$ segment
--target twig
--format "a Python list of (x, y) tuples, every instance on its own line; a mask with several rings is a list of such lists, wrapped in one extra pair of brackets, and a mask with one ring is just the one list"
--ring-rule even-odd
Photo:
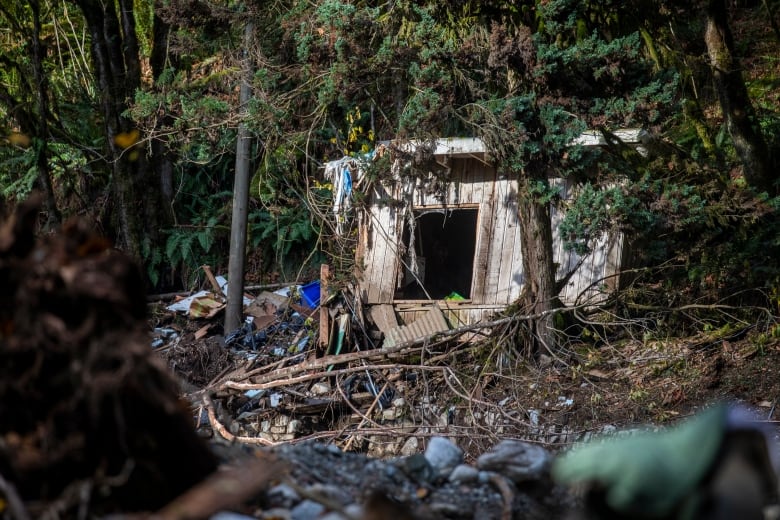
[(230, 442), (239, 442), (249, 444), (258, 444), (268, 446), (274, 446), (278, 444), (260, 437), (253, 437), (237, 436), (228, 431), (222, 423), (217, 419), (214, 406), (210, 396), (203, 394), (203, 402), (206, 408), (210, 424), (223, 438)]
[[(378, 403), (381, 397), (388, 386), (389, 382), (385, 382), (380, 392), (377, 393), (375, 399), (369, 407), (365, 414), (361, 414), (362, 418), (355, 431), (349, 438), (344, 448), (344, 451), (349, 451), (356, 434), (363, 426), (366, 422), (370, 421), (369, 417)], [(338, 385), (339, 392), (343, 395), (343, 391), (340, 385)], [(372, 420), (371, 423), (376, 424)], [(346, 401), (348, 402), (348, 398)]]
[(17, 520), (30, 520), (29, 515), (14, 485), (0, 476), (0, 492), (2, 492), (8, 504), (9, 511), (12, 519)]
[(504, 520), (512, 520), (512, 504), (514, 499), (514, 495), (504, 476), (497, 474), (491, 474), (488, 481), (495, 486), (500, 492), (503, 498), (503, 507), (501, 519)]
[(202, 265), (201, 268), (204, 272), (212, 288), (216, 294), (226, 297), (226, 295), (222, 288), (217, 281), (209, 265)]

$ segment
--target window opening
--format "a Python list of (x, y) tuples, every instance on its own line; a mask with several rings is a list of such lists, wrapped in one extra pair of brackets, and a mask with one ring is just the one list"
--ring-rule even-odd
[(452, 209), (414, 210), (414, 226), (405, 221), (402, 238), (403, 242), (402, 265), (400, 270), (395, 299), (443, 299), (455, 293), (465, 299), (471, 299), (471, 290), (476, 239), (478, 209)]

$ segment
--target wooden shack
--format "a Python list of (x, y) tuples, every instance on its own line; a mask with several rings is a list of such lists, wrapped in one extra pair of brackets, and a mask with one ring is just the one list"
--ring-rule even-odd
[[(424, 180), (402, 181), (400, 177), (373, 185), (369, 193), (369, 206), (360, 223), (357, 255), (360, 295), (367, 312), (384, 332), (396, 326), (425, 320), (434, 305), (441, 309), (452, 327), (477, 323), (504, 309), (519, 297), (524, 283), (520, 230), (517, 207), (517, 182), (500, 174), (487, 160), (484, 144), (477, 138), (438, 139), (433, 154), (437, 166), (445, 170), (446, 185), (434, 191)], [(561, 294), (562, 301), (569, 304), (598, 298), (615, 286), (623, 252), (622, 236), (603, 236), (585, 259), (565, 249), (557, 231), (562, 215), (553, 207), (554, 250), (559, 277), (581, 263)], [(580, 143), (590, 147), (604, 144), (599, 133), (581, 135)], [(573, 195), (575, 187), (563, 179), (550, 179), (560, 187), (564, 198)], [(619, 135), (625, 142), (637, 142), (639, 132), (628, 130)]]

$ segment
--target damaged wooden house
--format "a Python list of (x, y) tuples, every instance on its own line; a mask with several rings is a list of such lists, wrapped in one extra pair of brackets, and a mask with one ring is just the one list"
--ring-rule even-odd
[[(385, 346), (429, 335), (442, 330), (477, 323), (504, 309), (519, 297), (524, 284), (516, 182), (500, 174), (488, 160), (484, 143), (478, 138), (448, 138), (425, 144), (433, 148), (434, 167), (446, 173), (435, 178), (403, 180), (397, 171), (383, 181), (364, 187), (367, 197), (367, 210), (358, 215), (358, 235), (357, 258), (359, 290), (365, 313), (385, 335)], [(560, 295), (564, 303), (571, 304), (615, 288), (623, 257), (624, 241), (621, 235), (601, 237), (586, 258), (565, 250), (557, 228), (563, 215), (553, 207), (554, 252), (560, 276), (580, 264)], [(328, 163), (325, 173), (334, 181), (335, 211), (338, 219), (348, 204), (353, 180), (358, 183), (360, 166), (355, 160), (346, 158)], [(615, 133), (624, 143), (636, 146), (642, 134), (641, 130), (622, 130)], [(587, 132), (580, 137), (579, 143), (588, 146), (599, 146), (605, 143), (599, 132)], [(564, 198), (572, 196), (574, 186), (565, 178), (550, 180), (559, 186)], [(393, 171), (409, 158), (392, 157), (392, 149), (400, 145), (387, 147)], [(401, 144), (412, 154), (420, 143)]]

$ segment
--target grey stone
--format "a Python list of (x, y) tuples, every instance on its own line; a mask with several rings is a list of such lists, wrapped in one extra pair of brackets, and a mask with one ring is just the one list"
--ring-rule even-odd
[(542, 447), (525, 442), (514, 440), (504, 440), (482, 455), (477, 460), (477, 467), (482, 470), (494, 471), (503, 475), (516, 483), (540, 479), (545, 475), (549, 468), (551, 457), (550, 453)]
[(496, 473), (488, 471), (487, 471), (481, 470), (483, 471), (478, 471), (477, 480), (480, 484), (486, 484), (490, 482), (491, 477)]
[(317, 520), (352, 520), (347, 515), (338, 512), (332, 511), (324, 515), (317, 518)]
[(401, 459), (397, 464), (399, 469), (410, 478), (421, 484), (431, 482), (435, 477), (435, 471), (425, 456), (421, 454), (414, 454), (414, 455)]
[(400, 453), (403, 456), (407, 457), (413, 455), (418, 452), (419, 448), (419, 442), (417, 437), (409, 437), (405, 442), (401, 448)]
[(448, 439), (444, 437), (435, 437), (431, 438), (425, 451), (425, 458), (434, 470), (436, 476), (447, 477), (454, 468), (463, 462), (463, 451)]
[(291, 520), (291, 514), (289, 509), (283, 508), (273, 508), (262, 512), (260, 519), (264, 520)]
[(331, 484), (315, 483), (306, 488), (307, 496), (314, 497), (312, 498), (322, 497), (344, 506), (353, 502), (352, 496), (345, 490), (343, 486), (339, 486)]
[(466, 464), (460, 464), (449, 474), (449, 481), (460, 484), (474, 483), (478, 480), (479, 471), (475, 468)]
[(290, 486), (282, 483), (271, 488), (267, 494), (269, 502), (277, 507), (290, 508), (301, 500), (301, 498), (297, 492)]
[(252, 517), (229, 511), (220, 511), (210, 517), (210, 520), (254, 520), (254, 517)]
[(301, 502), (292, 509), (291, 514), (291, 520), (312, 520), (319, 519), (325, 511), (325, 507), (319, 503), (308, 499)]
[(344, 512), (350, 517), (354, 519), (355, 518), (363, 518), (364, 513), (364, 509), (362, 505), (358, 504), (350, 504), (344, 508)]

